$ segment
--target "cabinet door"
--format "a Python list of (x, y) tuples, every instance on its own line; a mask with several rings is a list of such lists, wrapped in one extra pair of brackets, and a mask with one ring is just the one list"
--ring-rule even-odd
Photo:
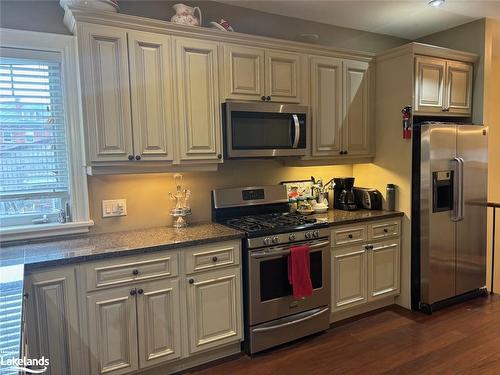
[(472, 64), (453, 61), (447, 61), (446, 78), (447, 83), (446, 86), (446, 100), (445, 107), (448, 113), (459, 114), (466, 116), (471, 114), (472, 90), (472, 82), (473, 68)]
[(218, 78), (218, 65), (217, 52), (218, 44), (214, 42), (183, 38), (176, 38), (175, 43), (177, 72), (176, 77), (178, 107), (177, 111), (180, 140), (180, 161), (196, 160), (207, 162), (218, 162), (221, 158), (221, 133), (222, 127), (220, 117), (220, 110)]
[(137, 296), (137, 312), (139, 348), (139, 358), (140, 368), (158, 364), (170, 360), (180, 357), (181, 353), (180, 339), (181, 331), (180, 317), (179, 280), (177, 279), (164, 280), (138, 284), (141, 292)]
[(445, 77), (446, 61), (441, 59), (420, 56), (415, 58), (415, 112), (430, 113), (442, 113), (444, 108)]
[(344, 248), (341, 250), (334, 249), (331, 256), (332, 268), (332, 311), (334, 312), (367, 302), (367, 254), (363, 245)]
[(140, 156), (142, 160), (173, 160), (172, 143), (173, 116), (172, 115), (174, 107), (172, 91), (172, 80), (173, 76), (172, 69), (171, 42), (170, 37), (164, 35), (140, 32), (132, 32), (128, 34), (129, 52), (133, 134), (134, 138), (134, 151), (136, 156)]
[(331, 156), (338, 155), (341, 150), (342, 122), (342, 60), (334, 58), (322, 57), (312, 57), (310, 61), (311, 79), (311, 108), (312, 130), (312, 156)]
[(87, 303), (89, 342), (91, 374), (126, 374), (138, 369), (137, 336), (136, 296), (130, 294), (132, 287), (120, 287), (92, 293), (87, 296)]
[(343, 152), (347, 151), (349, 156), (368, 156), (372, 153), (371, 146), (371, 125), (372, 120), (370, 110), (370, 88), (371, 90), (369, 64), (364, 62), (345, 60), (343, 66), (344, 79), (343, 92), (343, 105), (344, 109), (343, 114)]
[(59, 375), (80, 374), (80, 338), (78, 312), (78, 303), (76, 291), (76, 276), (74, 267), (67, 267), (32, 273), (26, 276), (27, 308), (25, 312), (29, 352), (30, 358), (39, 358), (43, 356), (50, 359), (50, 365), (46, 374)]
[(271, 97), (271, 101), (278, 102), (300, 103), (300, 76), (301, 72), (300, 55), (292, 53), (272, 51), (266, 50), (265, 54), (266, 60), (266, 84), (265, 95)]
[(399, 239), (389, 241), (381, 242), (373, 245), (373, 249), (369, 250), (368, 257), (368, 279), (369, 301), (374, 300), (398, 294), (400, 286), (400, 250)]
[(231, 45), (224, 45), (224, 63), (225, 99), (252, 100), (261, 101), (264, 94), (264, 49)]
[(84, 121), (86, 128), (90, 163), (91, 162), (128, 160), (128, 156), (133, 154), (129, 78), (129, 68), (127, 50), (127, 34), (123, 29), (97, 25), (81, 24), (78, 28), (78, 33), (80, 64), (82, 71), (82, 95), (84, 114)]
[(242, 337), (241, 287), (240, 278), (240, 269), (233, 267), (225, 270), (206, 272), (189, 278), (187, 284), (189, 340), (190, 353), (193, 353), (225, 344), (239, 341)]

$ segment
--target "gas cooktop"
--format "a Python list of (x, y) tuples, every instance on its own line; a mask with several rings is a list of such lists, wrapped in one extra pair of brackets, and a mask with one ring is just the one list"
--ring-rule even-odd
[(252, 215), (233, 218), (223, 221), (222, 224), (247, 232), (247, 235), (251, 237), (261, 236), (270, 234), (290, 232), (328, 226), (329, 223), (317, 221), (317, 219), (294, 213), (285, 213), (274, 213), (259, 215)]

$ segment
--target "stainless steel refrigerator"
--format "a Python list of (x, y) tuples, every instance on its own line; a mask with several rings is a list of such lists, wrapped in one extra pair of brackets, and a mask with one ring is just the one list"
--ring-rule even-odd
[(487, 217), (487, 127), (479, 125), (463, 125), (448, 123), (427, 122), (416, 126), (413, 144), (412, 229), (412, 308), (430, 313), (437, 308), (485, 292), (486, 277)]

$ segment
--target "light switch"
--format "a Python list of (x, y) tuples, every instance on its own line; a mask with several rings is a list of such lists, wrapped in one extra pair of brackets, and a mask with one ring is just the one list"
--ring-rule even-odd
[(102, 217), (104, 218), (109, 217), (126, 216), (127, 212), (126, 199), (116, 199), (114, 200), (103, 200), (102, 203)]

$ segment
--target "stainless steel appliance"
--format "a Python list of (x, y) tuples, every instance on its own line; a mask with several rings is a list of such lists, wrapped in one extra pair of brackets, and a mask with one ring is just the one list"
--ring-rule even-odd
[(350, 211), (358, 208), (356, 204), (353, 188), (355, 179), (354, 177), (346, 177), (342, 178), (334, 178), (334, 192), (333, 197), (334, 201), (332, 206), (337, 209)]
[[(319, 222), (313, 218), (288, 213), (288, 201), (286, 187), (283, 185), (214, 190), (212, 194), (213, 219), (218, 222), (246, 232), (246, 237), (243, 242), (243, 267), (245, 320), (245, 350), (249, 353), (254, 353), (307, 335), (329, 329), (330, 303), (330, 251), (329, 230), (327, 222)], [(288, 280), (288, 257), (291, 247), (304, 244), (310, 245), (310, 274), (313, 287), (312, 296), (296, 301), (292, 295), (292, 288)]]
[(428, 122), (415, 127), (413, 146), (412, 258), (412, 308), (431, 313), (433, 309), (483, 292), (486, 281), (487, 194), (487, 128), (479, 125), (464, 125)]
[(354, 187), (353, 190), (357, 207), (359, 208), (371, 210), (382, 210), (382, 195), (377, 189), (371, 188)]
[(301, 156), (306, 155), (308, 148), (308, 107), (295, 105), (270, 103), (227, 102), (223, 104), (225, 152), (226, 158), (271, 157), (280, 156)]

